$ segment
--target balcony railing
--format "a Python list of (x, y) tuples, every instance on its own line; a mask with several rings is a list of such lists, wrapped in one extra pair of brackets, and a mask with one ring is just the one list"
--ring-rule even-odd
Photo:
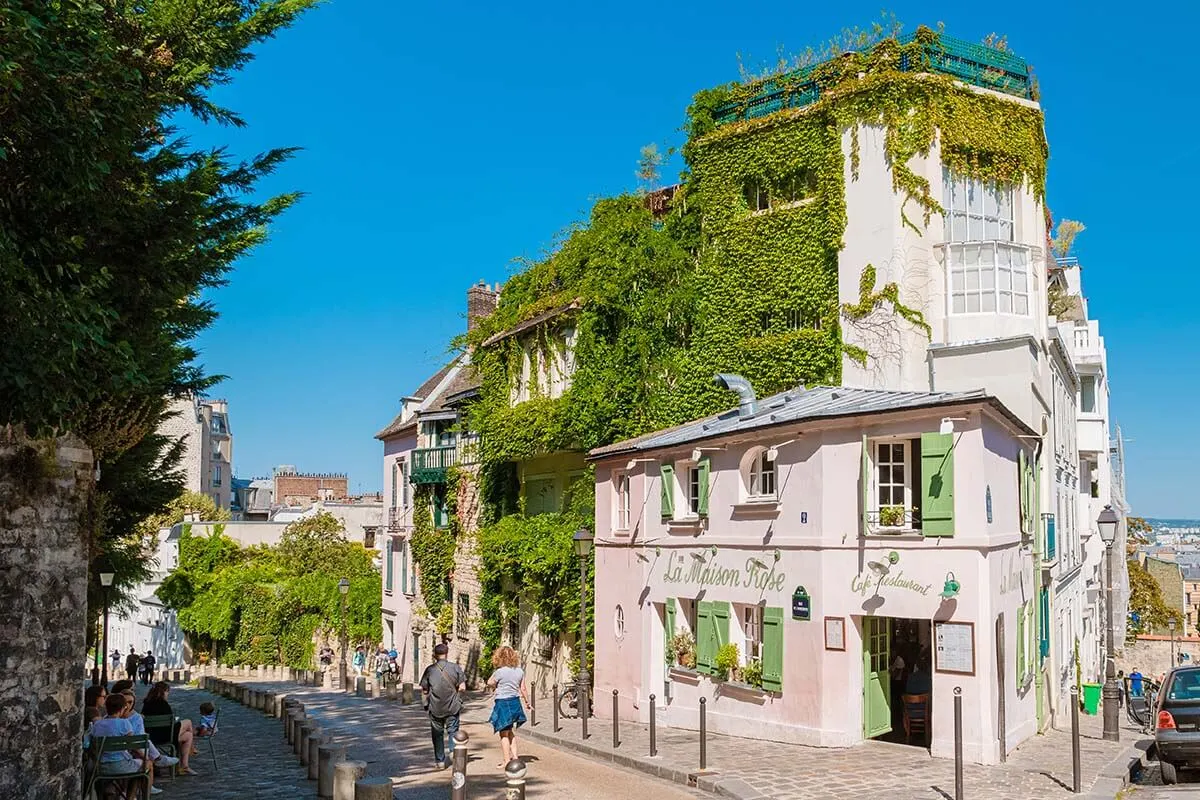
[[(917, 54), (907, 51), (901, 55), (899, 70), (906, 72), (938, 72), (968, 83), (1025, 99), (1033, 99), (1033, 85), (1029, 67), (1025, 60), (1006, 51), (942, 35), (922, 46)], [(800, 108), (819, 101), (823, 87), (817, 82), (817, 64), (795, 71), (777, 81), (767, 81), (758, 94), (744, 102), (728, 103), (717, 108), (715, 115), (717, 124), (765, 116), (785, 108)], [(899, 45), (907, 45), (915, 41), (916, 33), (896, 37)]]
[(459, 448), (455, 445), (441, 447), (417, 449), (413, 451), (410, 482), (415, 485), (421, 485), (445, 483), (448, 468), (458, 463)]
[(901, 506), (886, 506), (882, 508), (868, 510), (866, 516), (867, 526), (872, 534), (898, 534), (912, 531), (920, 528), (920, 515), (915, 510)]

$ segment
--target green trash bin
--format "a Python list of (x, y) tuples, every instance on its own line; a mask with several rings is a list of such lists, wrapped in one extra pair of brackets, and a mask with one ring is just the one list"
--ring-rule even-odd
[(1083, 704), (1085, 713), (1091, 715), (1097, 714), (1100, 702), (1102, 686), (1098, 683), (1082, 683), (1083, 693)]

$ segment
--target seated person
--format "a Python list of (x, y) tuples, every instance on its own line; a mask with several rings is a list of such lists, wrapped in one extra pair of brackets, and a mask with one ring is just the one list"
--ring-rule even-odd
[(910, 695), (928, 695), (931, 690), (931, 677), (928, 671), (928, 667), (925, 663), (918, 661), (914, 666), (907, 680), (905, 688), (905, 694)]
[(201, 716), (198, 724), (196, 727), (196, 736), (201, 737), (206, 737), (211, 735), (216, 732), (217, 720), (215, 706), (210, 702), (202, 702), (199, 708)]
[[(122, 693), (109, 694), (105, 702), (106, 716), (95, 721), (92, 725), (90, 735), (92, 739), (136, 735), (128, 718), (133, 708)], [(159, 794), (163, 790), (153, 786), (153, 769), (148, 769), (147, 754), (140, 750), (105, 752), (100, 756), (99, 767), (101, 773), (107, 775), (135, 775), (146, 771), (149, 777), (151, 794)]]
[[(145, 735), (144, 719), (142, 715), (136, 712), (134, 708), (135, 700), (134, 689), (130, 688), (118, 693), (126, 700), (129, 712), (127, 718), (135, 734)], [(178, 758), (161, 753), (151, 741), (148, 746), (148, 753), (155, 766), (169, 767), (179, 763)]]
[[(189, 757), (198, 753), (193, 748), (193, 727), (190, 720), (185, 719), (174, 721), (171, 729), (157, 728), (150, 732), (152, 743), (157, 745), (176, 744), (178, 748), (180, 772), (185, 775), (193, 775), (198, 774), (189, 766)], [(168, 683), (159, 681), (153, 685), (143, 701), (142, 708), (142, 716), (171, 716), (174, 720), (174, 714), (169, 702), (170, 687)]]

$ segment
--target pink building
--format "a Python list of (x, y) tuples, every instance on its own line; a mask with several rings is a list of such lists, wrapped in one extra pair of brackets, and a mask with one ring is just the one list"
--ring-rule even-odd
[[(1031, 467), (1038, 438), (1015, 415), (984, 391), (928, 393), (830, 387), (803, 388), (757, 401), (748, 383), (734, 375), (721, 378), (742, 397), (739, 409), (592, 451), (596, 472), (595, 692), (602, 698), (618, 688), (625, 714), (647, 720), (650, 694), (656, 696), (659, 724), (696, 730), (701, 698), (706, 698), (709, 731), (837, 748), (879, 738), (929, 747), (935, 756), (953, 756), (953, 696), (959, 688), (963, 696), (965, 757), (977, 763), (992, 763), (1036, 731), (1034, 602), (1033, 536), (1036, 484)], [(916, 723), (928, 712), (929, 743)]]

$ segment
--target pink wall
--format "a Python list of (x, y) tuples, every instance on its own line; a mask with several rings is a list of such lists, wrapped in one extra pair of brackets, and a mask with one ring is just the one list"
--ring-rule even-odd
[[(702, 445), (726, 448), (703, 451), (712, 463), (709, 515), (703, 522), (662, 522), (660, 460), (688, 459), (692, 446), (649, 454), (656, 460), (627, 463), (646, 454), (602, 460), (597, 465), (596, 683), (599, 715), (609, 715), (611, 689), (620, 690), (623, 710), (647, 719), (647, 695), (656, 694), (663, 724), (696, 729), (700, 696), (707, 697), (709, 730), (753, 737), (828, 746), (848, 746), (862, 741), (862, 616), (867, 615), (974, 623), (975, 675), (934, 674), (933, 754), (952, 755), (952, 691), (956, 685), (964, 690), (966, 757), (989, 764), (998, 760), (995, 618), (1002, 611), (1006, 621), (1006, 722), (1010, 748), (1034, 731), (1033, 693), (1014, 687), (1016, 610), (1032, 593), (1032, 557), (1019, 541), (1016, 453), (1019, 443), (1010, 427), (982, 411), (956, 412), (955, 468), (955, 536), (942, 539), (915, 534), (862, 536), (860, 529), (862, 436), (910, 436), (938, 430), (941, 412), (895, 414), (848, 422), (779, 427), (762, 434)], [(784, 673), (782, 694), (774, 696), (671, 670), (671, 703), (663, 710), (665, 668), (661, 608), (667, 597), (730, 601), (736, 617), (739, 604), (784, 608)], [(777, 445), (778, 503), (747, 505), (740, 466), (749, 447)], [(614, 531), (613, 472), (628, 469), (631, 476), (631, 530)], [(868, 562), (885, 560), (893, 550), (900, 555), (889, 576), (901, 575), (908, 584), (875, 588)], [(844, 618), (845, 651), (825, 649), (825, 616)], [(791, 592), (802, 584), (812, 598), (811, 622), (791, 619)], [(963, 587), (956, 598), (944, 601), (939, 595), (951, 570)], [(618, 642), (613, 619), (618, 603), (624, 612), (625, 636)], [(690, 569), (700, 558), (710, 570), (708, 587)], [(993, 520), (987, 523), (986, 494), (991, 488)], [(738, 621), (731, 619), (731, 641), (740, 637)], [(715, 569), (731, 570), (717, 585)]]
[[(393, 465), (398, 461), (411, 461), (411, 452), (416, 446), (415, 427), (411, 435), (388, 438), (384, 441), (383, 476), (384, 527), (383, 535), (392, 536), (393, 546), (392, 552), (393, 588), (391, 592), (384, 591), (381, 600), (381, 607), (385, 640), (389, 621), (394, 632), (395, 647), (399, 652), (402, 670), (401, 674), (407, 676), (411, 673), (412, 644), (411, 635), (411, 604), (408, 597), (401, 591), (402, 577), (401, 538), (394, 535), (390, 528), (390, 510), (393, 506), (391, 486)], [(407, 526), (411, 521), (411, 512), (401, 517), (401, 524)], [(380, 553), (386, 555), (386, 550), (381, 544)], [(401, 533), (408, 533), (406, 526)], [(401, 505), (398, 498), (395, 505)]]

